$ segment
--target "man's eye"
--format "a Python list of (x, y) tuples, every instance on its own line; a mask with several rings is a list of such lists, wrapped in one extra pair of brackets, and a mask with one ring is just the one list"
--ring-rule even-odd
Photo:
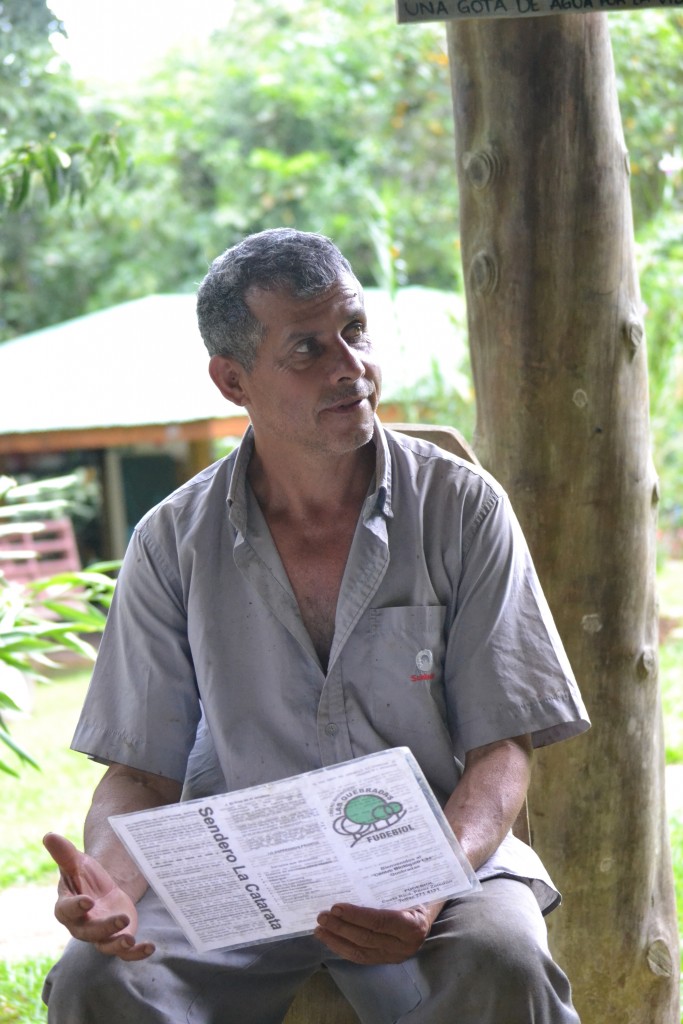
[(347, 334), (351, 340), (356, 341), (364, 338), (366, 334), (365, 324), (358, 321), (350, 324), (347, 329)]
[(294, 353), (307, 355), (312, 354), (315, 349), (315, 343), (314, 339), (304, 339), (296, 344), (293, 349)]

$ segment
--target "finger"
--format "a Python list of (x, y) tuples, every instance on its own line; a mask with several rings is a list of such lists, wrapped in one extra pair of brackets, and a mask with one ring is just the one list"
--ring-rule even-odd
[(87, 914), (95, 904), (91, 897), (75, 894), (77, 895), (61, 895), (57, 901), (54, 910), (55, 916), (59, 922), (67, 926), (74, 923), (85, 920)]
[(135, 937), (130, 925), (129, 918), (123, 914), (100, 918), (90, 918), (87, 912), (80, 912), (80, 916), (75, 916), (74, 908), (68, 908), (72, 916), (67, 913), (59, 913), (56, 907), (55, 914), (60, 922), (65, 925), (73, 937), (94, 944), (111, 941), (117, 938), (126, 938), (130, 944), (135, 943)]
[(318, 920), (326, 928), (357, 943), (373, 948), (378, 945), (377, 936), (383, 937), (382, 942), (391, 939), (412, 945), (417, 941), (423, 941), (429, 931), (429, 919), (424, 909), (420, 906), (404, 910), (387, 911), (374, 908), (364, 908), (349, 904), (335, 904), (328, 913), (320, 916)]
[(319, 927), (314, 931), (314, 936), (335, 954), (354, 963), (366, 965), (376, 964), (399, 963), (408, 958), (414, 951), (400, 947), (393, 943), (388, 947), (379, 946), (375, 948), (370, 948), (359, 946), (354, 943), (335, 934), (327, 932)]
[(46, 849), (59, 868), (60, 874), (60, 891), (78, 894), (82, 892), (80, 881), (80, 870), (84, 855), (66, 838), (54, 833), (47, 833), (43, 839), (43, 844)]
[(47, 833), (43, 839), (43, 844), (52, 858), (57, 864), (62, 872), (69, 874), (73, 874), (77, 869), (79, 864), (79, 860), (82, 855), (73, 844), (66, 838), (55, 833)]
[(384, 945), (387, 941), (391, 941), (391, 937), (383, 933), (371, 930), (353, 923), (331, 911), (320, 914), (317, 919), (320, 929), (325, 934), (323, 940), (328, 944), (330, 938), (338, 942), (349, 943), (360, 948), (372, 949)]
[(372, 932), (391, 934), (395, 927), (391, 913), (375, 908), (362, 907), (345, 903), (336, 903), (329, 912), (338, 920), (347, 924)]
[(118, 935), (107, 941), (95, 943), (95, 948), (104, 955), (115, 957), (130, 962), (146, 959), (154, 953), (155, 947), (153, 943), (148, 942), (136, 943), (133, 937), (129, 935)]

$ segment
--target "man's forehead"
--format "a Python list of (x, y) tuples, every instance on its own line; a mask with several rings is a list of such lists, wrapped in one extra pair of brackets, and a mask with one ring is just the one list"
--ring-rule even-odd
[(262, 322), (276, 322), (281, 326), (290, 325), (294, 328), (298, 323), (308, 322), (336, 307), (351, 315), (359, 315), (365, 312), (363, 290), (359, 282), (350, 274), (343, 274), (330, 287), (310, 297), (303, 298), (295, 295), (287, 287), (273, 288), (264, 288), (257, 285), (251, 286), (245, 293), (245, 299), (252, 313)]

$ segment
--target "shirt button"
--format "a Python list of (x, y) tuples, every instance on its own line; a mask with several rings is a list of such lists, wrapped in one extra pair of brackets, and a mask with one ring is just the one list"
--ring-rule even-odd
[(328, 723), (324, 729), (325, 734), (329, 736), (334, 736), (338, 734), (339, 729), (337, 725), (333, 723)]

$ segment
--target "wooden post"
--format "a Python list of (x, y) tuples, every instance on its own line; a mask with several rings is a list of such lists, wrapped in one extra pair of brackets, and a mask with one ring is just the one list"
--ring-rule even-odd
[(467, 285), (470, 338), (478, 407), (475, 447), (481, 460), (509, 490), (594, 723), (586, 737), (553, 747), (538, 755), (530, 803), (533, 843), (566, 895), (566, 906), (549, 918), (554, 952), (571, 977), (582, 1024), (672, 1024), (679, 1019), (677, 926), (664, 800), (662, 728), (657, 679), (654, 529), (658, 490), (649, 450), (646, 354), (634, 254), (626, 152), (619, 115), (607, 24), (603, 14), (523, 20), (468, 21), (448, 24), (461, 204), (462, 253)]

